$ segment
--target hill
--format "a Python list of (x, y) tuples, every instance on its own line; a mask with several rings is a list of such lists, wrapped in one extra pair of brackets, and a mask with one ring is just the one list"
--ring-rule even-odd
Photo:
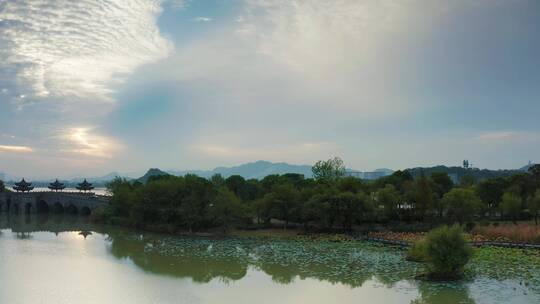
[(274, 163), (262, 160), (231, 167), (218, 167), (212, 170), (197, 170), (175, 171), (168, 171), (168, 173), (175, 175), (195, 174), (199, 176), (208, 178), (215, 174), (220, 174), (226, 178), (232, 175), (240, 175), (247, 179), (261, 179), (268, 175), (292, 173), (302, 174), (307, 178), (312, 177), (311, 165), (294, 165), (282, 162), (278, 163)]
[(435, 172), (440, 172), (447, 173), (455, 181), (453, 182), (458, 182), (464, 176), (468, 175), (474, 177), (477, 181), (481, 180), (500, 177), (508, 177), (517, 174), (523, 173), (522, 169), (514, 170), (495, 170), (472, 168), (455, 167), (439, 166), (433, 167), (421, 167), (406, 169), (415, 178), (421, 175), (422, 173), (428, 176)]
[(142, 183), (146, 183), (151, 177), (158, 176), (170, 175), (170, 174), (159, 169), (155, 168), (151, 168), (141, 177), (136, 180), (137, 181)]

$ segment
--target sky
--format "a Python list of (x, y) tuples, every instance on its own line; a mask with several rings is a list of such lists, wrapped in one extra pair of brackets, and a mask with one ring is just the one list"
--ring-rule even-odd
[(330, 0), (0, 0), (0, 172), (33, 178), (104, 175), (110, 172), (141, 173), (152, 166), (164, 169), (207, 169), (259, 160), (282, 161), (297, 164), (309, 164), (338, 155), (350, 169), (369, 170), (384, 167), (393, 169), (438, 165), (460, 165), (464, 158), (480, 168), (518, 168), (530, 161), (540, 161), (540, 0)]

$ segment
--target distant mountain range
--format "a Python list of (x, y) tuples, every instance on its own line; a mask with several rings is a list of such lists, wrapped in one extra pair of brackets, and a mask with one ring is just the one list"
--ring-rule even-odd
[[(295, 165), (282, 162), (276, 163), (262, 160), (230, 167), (218, 167), (212, 170), (187, 170), (179, 171), (171, 170), (165, 171), (155, 168), (150, 168), (142, 177), (135, 179), (145, 183), (151, 176), (168, 175), (166, 174), (181, 176), (188, 174), (194, 174), (206, 178), (208, 178), (215, 174), (220, 174), (226, 178), (232, 175), (240, 175), (247, 179), (261, 179), (268, 175), (292, 173), (302, 174), (307, 178), (312, 178), (311, 165)], [(466, 175), (471, 175), (479, 180), (488, 178), (509, 176), (518, 173), (525, 172), (534, 164), (529, 164), (519, 169), (511, 170), (466, 169), (461, 167), (456, 167), (438, 166), (426, 168), (414, 168), (406, 169), (414, 176), (418, 176), (422, 173), (429, 175), (433, 172), (443, 172), (447, 173), (457, 180)], [(92, 183), (97, 187), (104, 187), (106, 183), (112, 180), (116, 177), (121, 177), (130, 180), (134, 179), (117, 172), (113, 172), (99, 177), (87, 178), (88, 181)], [(83, 178), (69, 178), (71, 179), (60, 180), (68, 187), (74, 187), (77, 183), (81, 182)], [(9, 184), (21, 178), (13, 176), (0, 172), (0, 179), (5, 181)], [(42, 180), (32, 181), (35, 187), (45, 187), (55, 179)], [(380, 172), (383, 177), (392, 174), (394, 170), (386, 169), (378, 169), (373, 172)], [(359, 172), (355, 170), (347, 169), (348, 172)]]
[(443, 172), (448, 174), (452, 178), (454, 182), (460, 181), (463, 176), (471, 176), (477, 180), (481, 180), (500, 177), (506, 177), (521, 173), (527, 172), (530, 167), (535, 165), (531, 163), (521, 168), (513, 170), (494, 170), (473, 168), (453, 167), (442, 166), (428, 167), (421, 167), (406, 169), (406, 171), (409, 171), (413, 177), (417, 177), (424, 173), (427, 177), (428, 176), (435, 172)]
[(207, 178), (215, 174), (220, 174), (226, 178), (233, 175), (240, 175), (247, 179), (261, 179), (268, 175), (292, 173), (302, 174), (306, 177), (312, 177), (311, 165), (294, 165), (282, 162), (274, 163), (260, 160), (260, 161), (253, 162), (231, 167), (218, 167), (212, 170), (196, 170), (174, 171), (166, 171), (170, 174), (179, 176), (187, 174), (193, 174)]

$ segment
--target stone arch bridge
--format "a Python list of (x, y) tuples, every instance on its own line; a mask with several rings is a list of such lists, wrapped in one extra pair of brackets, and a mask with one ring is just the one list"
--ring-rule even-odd
[(42, 192), (32, 192), (24, 193), (8, 192), (0, 193), (0, 212), (12, 214), (56, 213), (65, 213), (87, 215), (91, 214), (95, 210), (107, 206), (109, 199), (107, 196), (102, 196), (91, 193), (59, 192), (46, 191)]

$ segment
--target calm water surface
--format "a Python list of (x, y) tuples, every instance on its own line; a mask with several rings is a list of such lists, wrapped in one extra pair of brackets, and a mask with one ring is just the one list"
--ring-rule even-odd
[(87, 219), (80, 217), (25, 217), (0, 215), (0, 303), (255, 303), (259, 304), (268, 303), (540, 303), (539, 286), (526, 286), (520, 280), (499, 279), (481, 277), (467, 282), (448, 284), (427, 283), (412, 279), (421, 270), (417, 264), (404, 261), (404, 251), (361, 242), (349, 243), (316, 243), (308, 241), (274, 241), (239, 239), (188, 238), (146, 233), (90, 224)]

